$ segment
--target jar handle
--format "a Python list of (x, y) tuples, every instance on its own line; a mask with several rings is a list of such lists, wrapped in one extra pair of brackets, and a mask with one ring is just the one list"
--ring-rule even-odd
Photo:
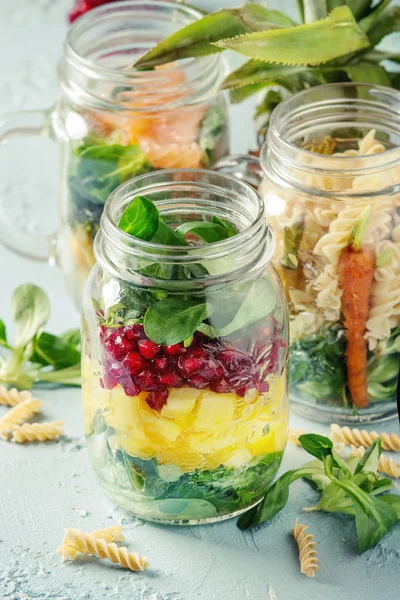
[(235, 154), (233, 155), (229, 155), (219, 160), (213, 165), (212, 169), (235, 177), (249, 184), (258, 189), (263, 179), (263, 171), (261, 166), (259, 157), (251, 154)]
[[(0, 242), (5, 246), (16, 253), (25, 257), (40, 261), (53, 261), (53, 249), (55, 232), (47, 235), (39, 235), (31, 234), (25, 230), (19, 230), (15, 219), (12, 219), (6, 207), (6, 202), (0, 202)], [(0, 146), (15, 138), (24, 138), (32, 136), (38, 136), (51, 137), (50, 133), (51, 129), (49, 125), (51, 114), (51, 110), (33, 110), (13, 113), (0, 117)]]

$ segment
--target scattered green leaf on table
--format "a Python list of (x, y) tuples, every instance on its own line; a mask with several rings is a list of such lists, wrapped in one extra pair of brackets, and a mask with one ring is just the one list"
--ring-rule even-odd
[(25, 347), (45, 324), (50, 316), (50, 304), (46, 294), (36, 285), (27, 283), (20, 286), (13, 293), (11, 304), (12, 316), (16, 329), (16, 347)]

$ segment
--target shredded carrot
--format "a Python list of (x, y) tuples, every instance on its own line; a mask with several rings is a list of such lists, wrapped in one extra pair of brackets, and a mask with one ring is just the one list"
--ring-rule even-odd
[(348, 245), (341, 252), (338, 265), (339, 285), (343, 291), (342, 300), (342, 311), (344, 318), (344, 323), (347, 333), (346, 361), (348, 385), (354, 404), (360, 407), (368, 406), (367, 375), (367, 345), (364, 337), (370, 306), (370, 296), (376, 259), (373, 249), (362, 243), (362, 236), (372, 211), (368, 206), (356, 221)]

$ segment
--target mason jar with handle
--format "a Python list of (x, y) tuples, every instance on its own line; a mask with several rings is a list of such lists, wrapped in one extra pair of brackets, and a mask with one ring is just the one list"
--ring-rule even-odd
[[(83, 296), (82, 361), (84, 425), (92, 465), (103, 488), (116, 503), (142, 518), (167, 523), (200, 523), (216, 521), (240, 514), (260, 501), (278, 469), (285, 444), (288, 413), (287, 365), (288, 343), (287, 333), (288, 313), (284, 292), (271, 259), (274, 247), (273, 237), (265, 219), (264, 208), (257, 191), (231, 177), (205, 170), (167, 170), (143, 175), (115, 189), (106, 205), (94, 246), (97, 262), (88, 279)], [(131, 235), (118, 226), (128, 222), (143, 239)], [(131, 212), (138, 202), (141, 212)]]
[(107, 197), (117, 186), (137, 175), (157, 169), (181, 167), (195, 168), (206, 167), (227, 153), (229, 148), (226, 98), (218, 90), (225, 73), (225, 63), (219, 55), (203, 58), (189, 59), (147, 72), (130, 68), (140, 55), (176, 30), (202, 16), (198, 11), (178, 3), (154, 0), (129, 0), (101, 6), (80, 17), (69, 30), (58, 72), (62, 95), (55, 107), (46, 111), (33, 111), (11, 114), (0, 119), (0, 143), (15, 137), (38, 135), (49, 136), (61, 146), (61, 222), (57, 232), (48, 238), (36, 237), (20, 232), (18, 224), (9, 219), (0, 224), (0, 239), (5, 245), (19, 253), (40, 260), (54, 259), (63, 269), (70, 294), (76, 306), (80, 304), (81, 289), (94, 262), (93, 239), (99, 227), (100, 217)]
[[(283, 282), (290, 308), (290, 385), (293, 410), (321, 421), (364, 422), (386, 419), (395, 416), (400, 363), (400, 92), (377, 85), (346, 83), (321, 86), (300, 92), (282, 103), (273, 112), (266, 140), (259, 157), (263, 175), (257, 183), (265, 204), (267, 217), (277, 240), (274, 262)], [(255, 183), (256, 164), (250, 156), (245, 164), (241, 156), (224, 158), (215, 167)]]

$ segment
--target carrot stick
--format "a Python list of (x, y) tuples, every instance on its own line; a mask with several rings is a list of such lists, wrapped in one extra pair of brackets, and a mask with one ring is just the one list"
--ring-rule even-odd
[(340, 287), (343, 291), (342, 300), (342, 311), (344, 318), (344, 323), (347, 333), (346, 362), (348, 384), (354, 404), (360, 407), (366, 407), (369, 401), (367, 387), (367, 346), (364, 337), (370, 306), (370, 297), (376, 260), (373, 248), (363, 245), (362, 240), (364, 233), (372, 212), (372, 206), (367, 206), (355, 221), (350, 237), (349, 244), (341, 252), (338, 265), (339, 283)]

